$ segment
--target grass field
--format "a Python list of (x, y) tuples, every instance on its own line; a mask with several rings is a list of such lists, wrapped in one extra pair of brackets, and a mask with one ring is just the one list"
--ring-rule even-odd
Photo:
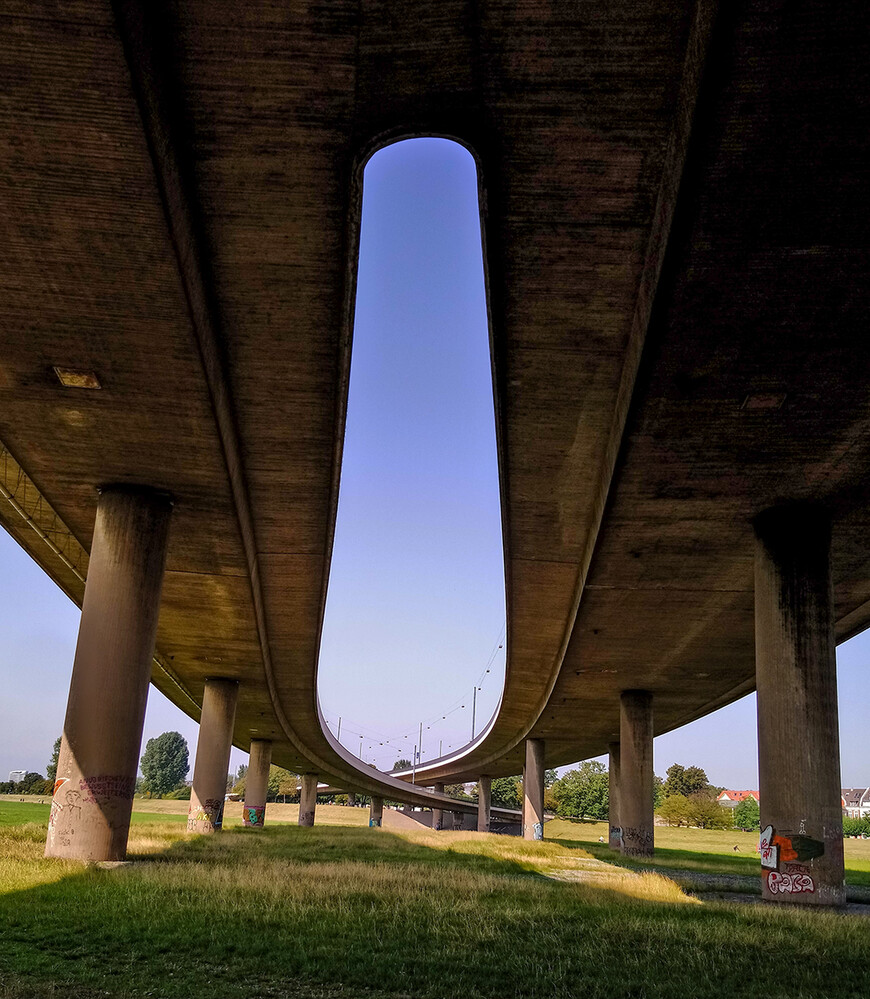
[[(233, 826), (213, 837), (189, 837), (164, 814), (140, 812), (130, 838), (131, 865), (108, 870), (43, 858), (45, 820), (22, 822), (43, 806), (0, 801), (0, 998), (53, 996), (208, 997), (290, 996), (380, 999), (384, 997), (582, 997), (588, 999), (758, 996), (795, 999), (864, 997), (870, 989), (870, 921), (861, 917), (792, 909), (700, 902), (655, 873), (634, 873), (596, 859), (597, 827), (547, 824), (559, 840), (539, 843), (472, 833), (395, 832), (325, 825), (309, 829), (278, 822), (257, 833)], [(356, 823), (362, 809), (320, 807), (317, 819), (342, 818)], [(724, 844), (704, 841), (703, 855), (715, 856)]]

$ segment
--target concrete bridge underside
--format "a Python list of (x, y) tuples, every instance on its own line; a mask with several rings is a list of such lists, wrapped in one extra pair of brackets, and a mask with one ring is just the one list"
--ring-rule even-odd
[[(454, 137), (474, 150), (480, 170), (504, 521), (508, 623), (506, 687), (499, 713), (473, 748), (421, 771), (428, 783), (518, 772), (527, 735), (546, 744), (548, 767), (601, 753), (619, 736), (620, 693), (635, 689), (653, 693), (657, 735), (737, 698), (754, 687), (752, 519), (778, 502), (813, 501), (832, 514), (833, 615), (839, 640), (866, 627), (870, 618), (866, 489), (870, 457), (868, 375), (867, 53), (848, 5), (756, 3), (722, 6), (710, 0), (575, 5), (457, 0), (295, 4), (73, 0), (42, 8), (14, 0), (0, 14), (2, 219), (0, 413), (7, 494), (29, 484), (31, 503), (0, 501), (0, 520), (74, 599), (81, 603), (100, 485), (136, 484), (170, 492), (174, 502), (152, 680), (183, 709), (197, 718), (208, 677), (239, 681), (233, 741), (270, 740), (275, 763), (361, 791), (426, 804), (429, 793), (365, 770), (325, 732), (317, 709), (316, 666), (336, 507), (351, 333), (362, 170), (367, 155), (386, 141), (422, 134)], [(54, 368), (95, 373), (100, 389), (64, 388)]]

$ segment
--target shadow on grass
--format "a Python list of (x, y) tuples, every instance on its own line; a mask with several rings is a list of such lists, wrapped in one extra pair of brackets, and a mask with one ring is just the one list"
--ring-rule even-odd
[(48, 883), (0, 896), (0, 997), (100, 995), (175, 997), (321, 996), (528, 997), (603, 999), (657, 999), (672, 996), (864, 996), (870, 986), (870, 935), (865, 922), (822, 914), (745, 911), (683, 902), (651, 904), (606, 887), (556, 882), (529, 871), (521, 859), (488, 856), (485, 851), (514, 850), (493, 837), (445, 839), (434, 847), (381, 829), (272, 827), (258, 832), (230, 828), (218, 836), (170, 841), (179, 831), (156, 826), (139, 832), (157, 852), (132, 854), (135, 864), (117, 869), (78, 868)]

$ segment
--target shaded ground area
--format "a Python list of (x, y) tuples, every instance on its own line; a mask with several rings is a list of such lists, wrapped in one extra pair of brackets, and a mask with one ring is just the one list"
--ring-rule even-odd
[(258, 833), (232, 827), (217, 836), (186, 838), (176, 824), (154, 822), (135, 826), (131, 838), (132, 865), (110, 870), (42, 859), (44, 824), (8, 825), (0, 831), (0, 996), (7, 999), (35, 996), (228, 997), (268, 996), (331, 997), (561, 997), (653, 999), (674, 996), (858, 997), (870, 990), (870, 938), (866, 918), (698, 900), (658, 873), (621, 870), (598, 859), (577, 843), (537, 843), (473, 833), (392, 832), (362, 828), (274, 826)]

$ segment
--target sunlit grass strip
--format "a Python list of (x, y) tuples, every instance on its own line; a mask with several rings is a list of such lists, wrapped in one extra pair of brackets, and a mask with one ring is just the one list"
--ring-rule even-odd
[(232, 829), (216, 836), (186, 838), (176, 824), (154, 822), (131, 830), (131, 866), (107, 870), (41, 859), (45, 829), (37, 824), (1, 830), (0, 971), (3, 999), (45, 995), (198, 997), (269, 995), (368, 997), (411, 995), (425, 999), (459, 996), (607, 999), (702, 996), (845, 997), (865, 995), (870, 987), (870, 921), (827, 913), (698, 903), (660, 876), (606, 867), (582, 848), (471, 834), (277, 826), (256, 833)]

